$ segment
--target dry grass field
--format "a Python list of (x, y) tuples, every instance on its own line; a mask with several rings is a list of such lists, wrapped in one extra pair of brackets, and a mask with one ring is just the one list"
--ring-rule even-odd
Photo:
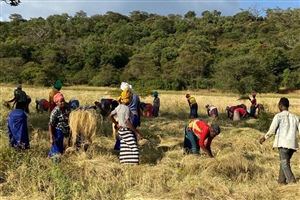
[[(260, 146), (258, 141), (268, 128), (272, 115), (278, 112), (277, 104), (280, 97), (285, 96), (290, 99), (290, 111), (300, 115), (300, 104), (297, 94), (257, 94), (258, 103), (263, 103), (267, 109), (268, 114), (261, 119), (252, 119), (236, 122), (228, 120), (225, 113), (226, 106), (244, 103), (249, 107), (250, 101), (238, 101), (238, 94), (220, 93), (213, 91), (206, 91), (188, 92), (193, 96), (195, 96), (199, 104), (200, 119), (211, 123), (210, 119), (206, 117), (205, 104), (212, 104), (218, 107), (221, 118), (216, 122), (220, 125), (222, 132), (212, 143), (212, 148), (215, 158), (204, 156), (183, 155), (183, 146), (184, 127), (188, 120), (189, 109), (185, 96), (185, 92), (175, 92), (159, 91), (159, 96), (161, 100), (161, 109), (159, 118), (142, 118), (142, 124), (140, 130), (147, 142), (140, 146), (141, 164), (137, 166), (120, 165), (117, 154), (113, 149), (114, 143), (110, 122), (106, 120), (98, 122), (95, 139), (87, 152), (77, 151), (66, 152), (59, 163), (52, 162), (47, 156), (50, 146), (47, 128), (49, 113), (35, 113), (34, 102), (37, 97), (48, 98), (48, 94), (51, 88), (30, 87), (25, 85), (23, 89), (32, 99), (31, 112), (28, 116), (29, 122), (31, 149), (21, 153), (14, 150), (8, 146), (8, 138), (6, 132), (8, 109), (1, 105), (0, 120), (0, 199), (58, 199), (62, 200), (77, 199), (123, 199), (146, 200), (163, 199), (167, 200), (180, 199), (256, 199), (299, 199), (300, 192), (299, 184), (281, 186), (277, 185), (277, 179), (279, 167), (279, 157), (277, 151), (272, 149), (273, 137)], [(104, 88), (80, 87), (63, 87), (61, 91), (67, 101), (76, 97), (82, 105), (89, 105), (103, 97), (116, 97), (110, 95), (110, 89)], [(14, 86), (2, 85), (0, 89), (0, 101), (8, 100), (13, 97)], [(291, 161), (292, 169), (297, 180), (300, 181), (300, 155), (297, 151)], [(152, 102), (153, 97), (142, 97), (143, 102)]]

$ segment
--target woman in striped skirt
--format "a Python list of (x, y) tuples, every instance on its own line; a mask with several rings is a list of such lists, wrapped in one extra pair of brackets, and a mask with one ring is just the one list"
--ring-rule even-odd
[[(120, 138), (120, 153), (119, 157), (121, 164), (139, 164), (139, 151), (136, 136), (138, 139), (142, 139), (142, 135), (140, 133), (132, 124), (130, 120), (130, 111), (128, 106), (122, 103), (127, 102), (129, 102), (121, 98), (121, 103), (111, 112), (110, 116), (109, 116), (112, 122), (114, 123), (116, 128), (118, 129), (118, 133)], [(116, 114), (118, 118), (118, 122), (116, 121), (114, 117)], [(125, 98), (125, 95), (121, 95), (121, 97)]]

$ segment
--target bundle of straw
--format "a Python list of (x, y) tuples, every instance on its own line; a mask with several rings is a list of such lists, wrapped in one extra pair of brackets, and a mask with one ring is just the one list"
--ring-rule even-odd
[(69, 124), (72, 134), (72, 142), (75, 146), (76, 142), (80, 141), (81, 145), (86, 144), (92, 143), (93, 140), (96, 133), (96, 129), (97, 117), (96, 111), (94, 109), (82, 110), (78, 109), (71, 112), (69, 118)]
[(236, 100), (249, 100), (247, 99), (251, 100), (251, 98), (247, 95), (242, 95), (241, 97)]
[(2, 103), (6, 108), (11, 109), (11, 105), (7, 102), (9, 101), (3, 101)]

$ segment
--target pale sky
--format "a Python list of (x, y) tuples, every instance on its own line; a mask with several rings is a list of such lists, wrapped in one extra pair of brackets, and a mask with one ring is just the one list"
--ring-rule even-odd
[(220, 11), (222, 16), (234, 15), (242, 10), (239, 9), (247, 9), (256, 5), (261, 9), (274, 8), (278, 7), (283, 9), (292, 8), (290, 9), (300, 8), (300, 0), (233, 0), (21, 0), (22, 2), (19, 6), (15, 7), (9, 5), (3, 2), (0, 3), (0, 19), (3, 21), (8, 21), (11, 14), (20, 14), (25, 19), (42, 17), (46, 19), (50, 15), (66, 13), (73, 17), (77, 11), (83, 10), (89, 16), (97, 14), (104, 14), (109, 11), (117, 12), (124, 15), (128, 15), (133, 11), (144, 11), (150, 14), (151, 13), (167, 16), (169, 14), (179, 14), (183, 16), (189, 11), (195, 11), (198, 17), (200, 17), (202, 12), (207, 10), (210, 11), (216, 10)]

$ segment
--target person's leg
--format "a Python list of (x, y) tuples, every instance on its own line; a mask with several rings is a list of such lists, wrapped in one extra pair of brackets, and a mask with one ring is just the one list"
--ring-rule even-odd
[(194, 133), (192, 132), (194, 131), (188, 130), (188, 128), (186, 125), (185, 134), (186, 132), (185, 137), (185, 149), (188, 149), (190, 154), (191, 153), (192, 153), (196, 155), (199, 155), (200, 151), (200, 148), (197, 142), (198, 142), (197, 138), (196, 138)]
[[(290, 160), (295, 150), (285, 148), (281, 148), (279, 149), (280, 163), (280, 171), (278, 181), (278, 183), (284, 183), (284, 179), (286, 182), (287, 183), (295, 183), (296, 181), (294, 176), (291, 170), (290, 164)], [(284, 176), (286, 178), (283, 178), (283, 174)]]

